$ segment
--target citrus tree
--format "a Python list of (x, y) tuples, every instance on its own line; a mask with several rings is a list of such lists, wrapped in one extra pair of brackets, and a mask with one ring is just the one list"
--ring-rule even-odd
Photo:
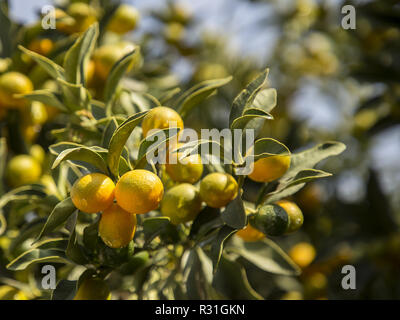
[[(0, 199), (0, 228), (7, 271), (2, 280), (6, 285), (16, 287), (30, 299), (217, 299), (221, 298), (262, 299), (261, 295), (252, 288), (247, 278), (244, 264), (249, 263), (269, 273), (281, 275), (298, 275), (301, 269), (275, 242), (276, 237), (285, 237), (302, 227), (304, 217), (298, 206), (288, 198), (304, 187), (307, 182), (327, 177), (331, 174), (314, 167), (323, 159), (340, 154), (346, 148), (341, 142), (329, 141), (293, 154), (287, 146), (273, 138), (262, 136), (262, 128), (272, 122), (277, 100), (277, 91), (267, 85), (268, 69), (261, 71), (232, 100), (230, 113), (225, 114), (229, 132), (241, 132), (238, 143), (202, 138), (182, 142), (186, 119), (206, 99), (233, 80), (231, 76), (198, 82), (185, 91), (176, 86), (163, 86), (138, 70), (147, 68), (139, 45), (118, 38), (135, 27), (139, 16), (135, 8), (115, 5), (107, 15), (84, 3), (74, 2), (65, 11), (57, 9), (57, 29), (62, 33), (57, 40), (45, 41), (36, 25), (24, 33), (25, 39), (10, 59), (4, 59), (5, 66), (0, 77), (0, 104), (7, 132), (1, 142), (2, 162), (1, 173), (5, 180)], [(57, 287), (52, 290), (45, 290), (38, 274), (46, 264), (57, 269)], [(55, 118), (33, 122), (31, 116), (26, 123), (19, 123), (18, 117), (25, 114), (32, 115), (44, 109)], [(249, 179), (258, 186), (257, 198), (249, 202), (245, 183)], [(51, 144), (46, 151), (34, 143), (36, 135), (46, 133)], [(250, 148), (244, 148), (245, 130), (254, 131), (255, 141)], [(226, 161), (225, 154), (238, 149), (238, 156)], [(157, 163), (153, 159), (166, 152), (166, 163)], [(245, 163), (254, 163), (249, 173), (244, 175), (242, 170)], [(105, 40), (106, 34), (113, 34), (118, 40)], [(138, 76), (134, 81), (129, 75), (136, 72)], [(221, 151), (217, 157), (211, 151), (217, 149)], [(29, 70), (27, 77), (21, 70)], [(212, 156), (216, 161), (207, 161)]]

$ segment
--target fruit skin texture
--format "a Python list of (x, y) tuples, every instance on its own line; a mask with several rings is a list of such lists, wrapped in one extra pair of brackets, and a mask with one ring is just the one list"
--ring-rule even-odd
[(115, 197), (118, 204), (125, 210), (134, 214), (143, 214), (148, 212), (157, 208), (163, 196), (164, 188), (162, 183), (158, 176), (151, 172), (146, 170), (139, 169), (137, 170), (133, 170), (126, 173), (121, 177), (117, 183), (115, 191)]
[(95, 67), (95, 73), (102, 81), (106, 80), (114, 64), (124, 56), (135, 49), (137, 50), (135, 56), (137, 57), (132, 59), (132, 62), (128, 68), (129, 71), (134, 65), (138, 63), (140, 53), (137, 47), (132, 43), (123, 41), (115, 44), (104, 45), (100, 47), (94, 52), (93, 59)]
[(89, 278), (84, 280), (80, 286), (73, 300), (110, 300), (111, 294), (109, 289), (105, 281), (100, 279), (93, 278)]
[(302, 268), (304, 268), (308, 266), (314, 259), (316, 254), (315, 248), (310, 244), (305, 242), (300, 242), (290, 249), (289, 254), (291, 258), (296, 264)]
[(236, 181), (230, 174), (216, 172), (208, 174), (205, 178), (203, 178), (200, 184), (200, 194), (203, 201), (209, 206), (215, 208), (220, 208), (225, 206), (232, 200), (237, 196), (238, 190), (238, 185)]
[(100, 221), (99, 226), (99, 234), (102, 239), (106, 245), (112, 248), (121, 248), (127, 246), (134, 236), (136, 229), (137, 222), (136, 215), (130, 213), (122, 209), (121, 207), (114, 203), (110, 207), (103, 211)]
[(277, 205), (273, 204), (274, 205), (266, 205), (261, 207), (255, 215), (251, 217), (250, 221), (249, 221), (252, 226), (261, 231), (265, 234), (271, 236), (279, 236), (285, 233), (288, 227), (289, 221), (288, 215), (283, 208)]
[(96, 213), (106, 209), (112, 205), (114, 198), (115, 185), (113, 181), (106, 175), (99, 173), (92, 173), (84, 176), (75, 182), (71, 190), (71, 199), (75, 206), (81, 211), (87, 213)]
[(136, 8), (125, 4), (121, 4), (115, 12), (107, 26), (107, 30), (114, 32), (118, 34), (124, 34), (130, 31), (135, 29), (140, 17), (139, 13)]
[(297, 231), (303, 224), (304, 218), (302, 212), (298, 206), (293, 202), (285, 200), (281, 200), (277, 202), (276, 203), (276, 204), (283, 208), (286, 212), (288, 214), (289, 220), (288, 229), (287, 227), (286, 233), (291, 233)]
[(42, 171), (41, 167), (39, 163), (36, 159), (29, 155), (19, 155), (12, 158), (8, 164), (6, 170), (6, 175), (8, 183), (13, 187), (16, 187), (37, 182), (40, 178)]
[(30, 79), (23, 74), (16, 72), (9, 72), (0, 76), (0, 105), (9, 108), (14, 108), (23, 107), (28, 104), (25, 99), (17, 98), (13, 97), (14, 94), (25, 94), (31, 92), (33, 89), (33, 85)]
[(198, 181), (201, 177), (203, 172), (203, 165), (201, 161), (201, 156), (197, 154), (189, 155), (182, 160), (186, 163), (183, 163), (179, 160), (183, 153), (177, 153), (176, 163), (168, 163), (165, 165), (166, 171), (173, 181), (180, 182), (194, 183)]
[(152, 109), (147, 113), (142, 122), (142, 127), (143, 137), (147, 137), (148, 132), (152, 129), (165, 129), (171, 127), (171, 128), (176, 127), (183, 129), (184, 126), (183, 121), (179, 114), (174, 110), (168, 107), (163, 106), (159, 106)]
[(192, 185), (187, 183), (183, 183), (173, 187), (166, 192), (163, 199), (161, 203), (161, 211), (163, 215), (170, 218), (171, 223), (176, 224), (182, 223), (194, 220), (197, 215), (200, 211), (202, 202), (199, 192), (196, 187)]
[(287, 171), (290, 166), (290, 155), (276, 155), (257, 160), (254, 164), (254, 168), (251, 174), (247, 176), (252, 180), (258, 182), (269, 182), (275, 180), (279, 178)]

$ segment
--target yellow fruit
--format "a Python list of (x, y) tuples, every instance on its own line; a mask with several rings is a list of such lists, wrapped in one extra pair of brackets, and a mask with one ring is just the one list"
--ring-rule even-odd
[(176, 163), (168, 163), (165, 165), (166, 171), (171, 178), (173, 180), (177, 182), (183, 182), (194, 183), (198, 181), (201, 177), (203, 170), (203, 165), (201, 160), (201, 156), (197, 154), (190, 155), (180, 160), (182, 153), (176, 153), (176, 159), (174, 159)]
[(73, 300), (108, 300), (112, 297), (109, 289), (105, 281), (100, 279), (93, 278), (89, 278), (84, 280), (80, 286)]
[(48, 194), (55, 195), (55, 196), (60, 197), (60, 195), (56, 184), (52, 176), (50, 175), (45, 174), (41, 177), (40, 181), (45, 187), (47, 195)]
[(258, 182), (269, 182), (277, 179), (281, 177), (288, 169), (290, 165), (290, 155), (276, 155), (257, 160), (254, 164), (253, 172), (247, 176), (252, 180)]
[(225, 206), (237, 196), (238, 190), (238, 185), (236, 181), (230, 174), (224, 173), (214, 172), (209, 174), (203, 178), (200, 184), (200, 194), (203, 201), (209, 206), (215, 208), (220, 208)]
[(116, 204), (114, 203), (108, 208), (103, 211), (100, 221), (99, 226), (99, 234), (102, 239), (106, 245), (112, 248), (121, 248), (127, 246), (134, 236), (136, 229), (137, 222), (135, 213), (134, 215), (126, 211)]
[(304, 218), (302, 212), (298, 206), (293, 202), (285, 200), (281, 200), (277, 202), (276, 203), (276, 204), (283, 208), (286, 212), (287, 213), (289, 218), (289, 222), (288, 227), (286, 233), (291, 233), (298, 230), (303, 224)]
[(146, 170), (139, 169), (137, 170), (129, 171), (122, 176), (117, 183), (115, 191), (115, 197), (118, 204), (125, 210), (131, 213), (138, 214), (143, 214), (148, 212), (157, 208), (163, 196), (164, 190), (163, 185), (158, 176), (151, 172)]
[(46, 56), (50, 53), (54, 46), (54, 44), (52, 40), (47, 38), (43, 38), (43, 39), (36, 38), (29, 43), (28, 49), (37, 53), (41, 55)]
[(11, 159), (7, 166), (6, 173), (8, 183), (13, 187), (16, 187), (37, 182), (40, 178), (42, 170), (40, 165), (32, 156), (28, 155), (18, 155)]
[(28, 102), (24, 99), (14, 97), (14, 94), (27, 94), (33, 90), (33, 85), (30, 79), (23, 74), (16, 72), (9, 72), (0, 76), (0, 105), (9, 108), (15, 108), (27, 106)]
[(40, 164), (42, 164), (45, 158), (45, 153), (43, 149), (40, 145), (36, 144), (34, 145), (32, 145), (29, 151), (30, 155)]
[(67, 14), (74, 19), (74, 23), (70, 30), (70, 31), (75, 32), (83, 32), (90, 27), (93, 23), (97, 21), (96, 12), (94, 8), (87, 4), (83, 2), (75, 2), (70, 5), (67, 10)]
[(84, 176), (75, 182), (71, 190), (71, 199), (75, 206), (81, 211), (87, 213), (96, 213), (106, 209), (112, 205), (114, 198), (115, 185), (113, 181), (106, 175), (99, 173), (92, 173)]
[(197, 216), (201, 209), (202, 201), (198, 189), (192, 185), (187, 183), (184, 183), (173, 187), (166, 192), (161, 203), (161, 211), (163, 215), (170, 218), (171, 223), (176, 224), (192, 221)]
[(308, 185), (302, 190), (301, 190), (297, 196), (298, 198), (298, 202), (301, 208), (307, 211), (314, 212), (321, 208), (321, 200), (323, 196), (323, 190), (317, 184), (313, 183)]
[(181, 24), (176, 22), (172, 22), (167, 24), (164, 30), (164, 36), (167, 42), (174, 44), (179, 42), (182, 41), (185, 35), (185, 27)]
[(86, 67), (85, 74), (85, 81), (88, 86), (91, 86), (94, 80), (95, 68), (95, 63), (93, 60), (89, 60), (89, 61)]
[(249, 224), (246, 227), (240, 230), (235, 234), (244, 240), (244, 241), (249, 242), (253, 242), (261, 240), (265, 238), (265, 235), (260, 231), (256, 229)]
[(316, 253), (315, 249), (311, 244), (303, 242), (301, 242), (292, 247), (290, 251), (289, 250), (289, 255), (296, 264), (302, 268), (304, 268), (308, 266), (314, 259), (316, 255)]
[(108, 30), (114, 32), (118, 34), (124, 34), (134, 29), (139, 21), (139, 13), (136, 8), (125, 4), (121, 4), (115, 12), (110, 21), (107, 27)]
[(48, 117), (46, 108), (44, 104), (38, 101), (35, 101), (30, 105), (29, 112), (30, 113), (26, 114), (24, 112), (23, 116), (28, 115), (29, 119), (26, 119), (26, 122), (35, 125), (41, 125), (47, 121)]
[(224, 66), (220, 64), (212, 63), (205, 63), (200, 65), (199, 66), (194, 75), (194, 80), (197, 82), (205, 81), (207, 80), (223, 78), (228, 76), (229, 75)]
[(95, 67), (95, 74), (100, 77), (101, 80), (105, 81), (107, 78), (114, 64), (127, 54), (132, 51), (136, 48), (135, 58), (133, 58), (132, 62), (128, 69), (129, 71), (133, 66), (138, 64), (138, 58), (140, 55), (139, 47), (129, 42), (119, 42), (121, 43), (104, 45), (98, 48), (93, 55), (93, 59)]
[(295, 291), (290, 291), (286, 293), (281, 297), (281, 300), (303, 300), (303, 296), (301, 292)]
[(75, 20), (71, 17), (64, 11), (56, 7), (55, 11), (56, 25), (56, 29), (60, 31), (65, 33), (70, 34), (74, 32), (74, 28)]
[(165, 129), (170, 127), (172, 128), (176, 127), (182, 129), (184, 126), (183, 121), (179, 114), (174, 110), (168, 107), (160, 106), (152, 109), (147, 113), (142, 122), (142, 127), (143, 137), (147, 137), (149, 131), (153, 129)]

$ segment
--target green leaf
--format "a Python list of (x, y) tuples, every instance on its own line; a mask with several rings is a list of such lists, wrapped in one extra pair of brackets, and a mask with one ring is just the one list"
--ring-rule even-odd
[(28, 55), (42, 67), (52, 78), (57, 79), (59, 78), (64, 80), (65, 78), (65, 70), (60, 66), (49, 59), (34, 52), (27, 49), (20, 45), (17, 47), (26, 54)]
[(74, 280), (60, 280), (57, 285), (55, 290), (54, 288), (52, 293), (51, 300), (73, 300), (76, 294), (77, 290), (77, 285), (78, 281)]
[(69, 110), (75, 111), (83, 109), (89, 109), (91, 98), (89, 91), (80, 84), (73, 84), (66, 81), (60, 78), (57, 78), (57, 81), (60, 85), (62, 90), (64, 101)]
[(184, 118), (187, 116), (194, 107), (202, 101), (207, 98), (218, 88), (223, 86), (228, 83), (232, 80), (231, 76), (225, 78), (219, 79), (207, 80), (200, 83), (196, 85), (191, 88), (180, 97), (180, 101), (178, 109), (178, 113)]
[[(7, 143), (6, 138), (2, 137), (0, 139), (0, 177), (4, 177), (7, 160)], [(0, 196), (3, 195), (4, 191), (4, 187), (2, 183), (0, 183)], [(0, 228), (1, 230), (1, 226)], [(1, 231), (0, 233), (1, 235)]]
[(191, 228), (189, 236), (190, 239), (199, 239), (205, 235), (218, 228), (222, 227), (224, 223), (221, 218), (220, 209), (210, 207), (206, 206), (197, 216), (193, 222)]
[(119, 126), (115, 131), (111, 138), (109, 146), (109, 152), (107, 160), (111, 173), (116, 176), (118, 175), (119, 160), (123, 149), (129, 137), (133, 130), (140, 122), (147, 113), (147, 111), (141, 112), (130, 117)]
[(7, 228), (7, 222), (5, 218), (2, 210), (0, 210), (0, 236), (4, 233)]
[(56, 205), (54, 209), (49, 216), (39, 235), (35, 241), (36, 242), (53, 231), (67, 220), (76, 210), (75, 206), (72, 202), (71, 198), (68, 197)]
[(79, 37), (74, 44), (67, 52), (65, 56), (64, 63), (65, 77), (68, 82), (76, 84), (84, 84), (85, 70), (88, 62), (95, 46), (99, 31), (98, 28), (98, 24), (94, 23)]
[(294, 194), (304, 186), (306, 182), (316, 179), (329, 176), (331, 174), (320, 170), (312, 169), (317, 163), (326, 158), (332, 156), (337, 155), (344, 151), (346, 147), (343, 143), (337, 142), (326, 142), (299, 153), (291, 154), (291, 162), (289, 170), (279, 179), (279, 183), (275, 191), (266, 194), (266, 190), (260, 193), (259, 199), (260, 199), (259, 203), (271, 203)]
[(287, 180), (297, 175), (301, 171), (307, 169), (313, 168), (316, 164), (322, 160), (331, 156), (338, 155), (342, 153), (347, 147), (341, 142), (329, 141), (324, 143), (323, 143), (299, 153), (292, 154), (291, 159), (291, 164), (289, 169), (285, 175), (280, 180)]
[(56, 168), (62, 161), (70, 160), (75, 161), (81, 161), (89, 163), (93, 165), (97, 168), (102, 172), (106, 174), (108, 172), (106, 163), (103, 159), (100, 154), (89, 147), (79, 147), (77, 148), (73, 148), (64, 150), (59, 154), (53, 163), (52, 169)]
[(245, 242), (235, 236), (229, 244), (226, 249), (227, 252), (233, 252), (240, 255), (242, 257), (262, 270), (270, 273), (291, 276), (300, 274), (301, 270), (279, 246), (269, 239), (265, 239), (255, 242)]
[(264, 111), (269, 113), (273, 110), (277, 103), (277, 93), (276, 89), (272, 88), (268, 88), (260, 91), (258, 93), (255, 97), (255, 98), (252, 104), (246, 108), (245, 107), (244, 114), (248, 109), (252, 108), (255, 108), (264, 110)]
[(68, 239), (66, 238), (51, 238), (53, 239), (49, 239), (43, 240), (33, 245), (33, 248), (38, 249), (46, 249), (59, 250), (64, 252), (66, 249), (68, 245)]
[[(137, 160), (135, 168), (144, 168), (147, 162), (147, 155), (152, 152), (155, 154), (158, 148), (166, 148), (166, 142), (170, 140), (170, 139), (178, 134), (181, 128), (167, 128), (162, 130), (158, 130), (141, 141), (139, 148)], [(164, 137), (166, 139), (160, 139)]]
[(154, 217), (150, 218), (144, 219), (143, 224), (143, 229), (145, 238), (145, 242), (148, 244), (149, 243), (155, 238), (162, 233), (170, 222), (170, 219), (167, 217)]
[(227, 205), (225, 209), (221, 214), (222, 220), (229, 226), (235, 229), (241, 229), (245, 227), (246, 225), (247, 220), (244, 206), (243, 201), (239, 192), (236, 198)]
[(229, 119), (229, 127), (231, 127), (234, 120), (242, 115), (245, 108), (252, 104), (256, 96), (265, 84), (267, 80), (268, 72), (269, 74), (269, 69), (264, 70), (257, 78), (247, 85), (247, 87), (243, 90), (241, 92), (234, 100), (231, 109)]
[(231, 129), (243, 129), (241, 130), (249, 129), (253, 129), (257, 132), (260, 130), (265, 120), (270, 120), (274, 118), (270, 115), (261, 110), (257, 109), (249, 109), (248, 113), (244, 114), (244, 115), (237, 118), (232, 122)]
[(29, 93), (15, 96), (22, 97), (29, 100), (30, 101), (38, 101), (43, 103), (43, 104), (51, 106), (65, 112), (69, 110), (64, 106), (64, 105), (61, 100), (61, 97), (56, 93), (49, 90), (36, 90)]
[(96, 221), (96, 222), (88, 226), (84, 229), (83, 236), (83, 242), (85, 249), (89, 250), (90, 251), (96, 251), (99, 238), (98, 234), (99, 220)]
[(229, 260), (223, 256), (221, 259), (220, 265), (217, 272), (214, 276), (213, 283), (213, 287), (222, 294), (229, 299), (250, 300), (263, 300), (263, 297), (254, 290), (250, 285), (248, 281), (245, 269), (241, 266), (238, 262)]
[(101, 145), (105, 148), (108, 148), (109, 145), (111, 140), (112, 136), (117, 128), (118, 127), (118, 123), (114, 116), (112, 117), (105, 128), (103, 133)]
[(8, 249), (9, 253), (14, 253), (15, 249), (17, 249), (19, 246), (21, 244), (26, 240), (35, 236), (40, 232), (43, 227), (45, 222), (44, 219), (36, 219), (32, 221), (25, 225), (21, 228), (17, 237), (13, 238)]
[(130, 65), (133, 59), (136, 52), (136, 48), (124, 56), (118, 61), (114, 65), (111, 70), (106, 83), (104, 93), (104, 100), (108, 105), (115, 93), (118, 85), (123, 76)]
[(166, 103), (178, 94), (181, 90), (181, 89), (177, 87), (172, 89), (171, 89), (167, 91), (161, 96), (159, 100), (161, 105), (166, 105)]
[(254, 144), (253, 157), (254, 161), (271, 156), (278, 155), (290, 155), (290, 152), (288, 148), (282, 143), (274, 139), (270, 138), (262, 138), (257, 140), (256, 140)]
[(68, 245), (65, 252), (67, 257), (72, 261), (78, 264), (83, 265), (87, 263), (88, 263), (88, 259), (86, 257), (83, 252), (83, 248), (78, 243), (76, 232), (77, 211), (75, 211), (75, 213), (68, 219), (72, 219), (72, 231), (69, 238)]
[(189, 299), (196, 300), (201, 300), (210, 299), (211, 297), (216, 295), (215, 290), (211, 287), (212, 279), (212, 263), (200, 247), (194, 247), (190, 252), (186, 263), (184, 272), (188, 273), (186, 282), (187, 296)]
[(216, 273), (218, 268), (218, 267), (222, 254), (225, 241), (229, 239), (237, 230), (228, 226), (224, 225), (218, 232), (215, 237), (215, 239), (212, 243), (211, 250), (211, 256), (213, 263), (213, 267), (214, 273)]
[(13, 271), (24, 270), (29, 266), (36, 263), (67, 263), (69, 262), (66, 258), (64, 253), (60, 250), (48, 249), (35, 249), (37, 248), (26, 251), (15, 259), (7, 265), (7, 269)]

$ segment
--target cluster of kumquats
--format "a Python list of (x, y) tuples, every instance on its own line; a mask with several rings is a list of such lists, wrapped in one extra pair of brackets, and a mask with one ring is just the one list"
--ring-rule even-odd
[[(130, 157), (129, 169), (122, 174), (112, 174), (108, 163), (102, 173), (91, 170), (79, 171), (73, 183), (67, 185), (65, 194), (60, 194), (48, 162), (53, 159), (36, 141), (46, 124), (60, 118), (63, 128), (72, 119), (93, 118), (90, 108), (65, 112), (45, 102), (49, 100), (33, 101), (25, 96), (35, 90), (56, 92), (61, 87), (59, 82), (45, 77), (32, 58), (32, 52), (48, 57), (48, 61), (58, 61), (52, 53), (60, 49), (54, 40), (44, 37), (34, 37), (24, 44), (31, 52), (22, 48), (16, 61), (20, 64), (18, 71), (8, 66), (6, 72), (0, 71), (0, 118), (7, 119), (9, 128), (22, 116), (21, 131), (27, 150), (12, 151), (5, 169), (5, 180), (10, 190), (26, 185), (41, 184), (45, 186), (47, 194), (55, 195), (59, 204), (70, 199), (74, 207), (68, 214), (79, 211), (94, 225), (95, 219), (85, 214), (99, 214), (98, 231), (96, 226), (96, 238), (100, 237), (109, 250), (125, 248), (131, 244), (137, 230), (137, 223), (143, 221), (138, 216), (158, 210), (173, 225), (187, 227), (207, 208), (217, 209), (218, 215), (237, 198), (243, 205), (241, 227), (235, 227), (225, 222), (208, 230), (209, 234), (225, 227), (230, 230), (219, 244), (222, 250), (225, 240), (234, 234), (241, 239), (241, 243), (263, 241), (268, 236), (274, 237), (295, 232), (303, 225), (303, 213), (294, 201), (278, 198), (272, 202), (254, 204), (242, 200), (244, 178), (249, 179), (261, 187), (268, 184), (273, 185), (291, 169), (292, 154), (288, 151), (283, 153), (260, 152), (251, 172), (247, 177), (236, 176), (234, 170), (211, 170), (203, 164), (200, 154), (185, 154), (180, 148), (186, 143), (182, 141), (166, 143), (168, 150), (166, 163), (135, 168), (135, 160)], [(81, 87), (87, 89), (93, 99), (103, 103), (106, 84), (116, 66), (130, 54), (134, 55), (125, 72), (131, 72), (143, 66), (143, 58), (139, 46), (121, 37), (136, 28), (139, 20), (139, 13), (134, 7), (124, 4), (117, 7), (105, 25), (106, 32), (113, 35), (111, 43), (103, 42), (93, 50), (83, 71), (85, 79)], [(64, 10), (56, 9), (57, 31), (63, 33), (63, 37), (72, 37), (74, 41), (95, 23), (100, 21), (101, 9), (82, 2), (73, 2)], [(174, 126), (183, 131), (185, 117), (175, 108), (158, 104), (145, 108), (147, 112), (141, 120), (141, 142), (156, 130), (163, 130)], [(74, 299), (110, 299), (110, 292), (99, 270), (94, 270), (95, 276), (90, 276), (80, 284)], [(164, 36), (167, 43), (177, 43), (181, 37), (187, 16), (177, 9), (173, 21), (168, 23)], [(301, 243), (288, 254), (301, 267), (305, 267), (315, 258), (314, 248)], [(99, 141), (86, 143), (84, 135), (67, 135), (62, 138), (56, 137), (58, 143), (72, 144), (109, 151), (97, 146)], [(104, 123), (115, 121), (114, 134), (117, 127), (134, 116), (127, 111), (118, 121), (112, 111), (97, 123), (104, 122), (94, 129), (103, 134), (105, 130)], [(273, 119), (269, 113), (276, 104), (276, 100), (263, 110), (261, 104), (248, 110), (257, 113), (249, 115), (255, 118), (261, 114), (264, 118)], [(253, 95), (265, 90), (267, 73), (259, 84)], [(284, 145), (271, 138), (263, 138), (280, 148)], [(67, 219), (62, 217), (60, 223), (50, 231), (55, 232)], [(319, 160), (300, 170), (310, 170)], [(40, 25), (39, 21), (37, 26), (30, 27), (33, 34)], [(161, 216), (157, 211), (147, 216)], [(217, 261), (213, 267), (217, 266), (221, 257), (217, 255)], [(183, 253), (176, 259), (180, 264)], [(75, 264), (86, 265), (71, 259)], [(295, 180), (296, 173), (288, 179)], [(196, 252), (193, 248), (185, 248), (189, 251)], [(78, 162), (82, 159), (66, 159)], [(24, 75), (24, 68), (30, 71)], [(285, 199), (291, 199), (292, 192)]]
[[(231, 174), (218, 172), (210, 173), (201, 179), (203, 172), (203, 166), (200, 155), (196, 154), (182, 158), (179, 152), (177, 158), (175, 162), (165, 164), (166, 176), (173, 181), (173, 186), (164, 192), (164, 185), (160, 178), (151, 171), (140, 169), (130, 171), (121, 176), (115, 185), (111, 178), (101, 173), (92, 173), (84, 176), (75, 182), (71, 190), (71, 198), (76, 208), (85, 213), (95, 213), (102, 212), (99, 228), (99, 234), (105, 243), (112, 248), (120, 248), (126, 246), (134, 237), (137, 221), (135, 215), (147, 213), (160, 207), (161, 213), (165, 216), (170, 218), (171, 223), (178, 224), (194, 220), (202, 208), (203, 201), (208, 206), (214, 208), (223, 208), (238, 195), (238, 183)], [(237, 235), (246, 241), (257, 241), (269, 234), (275, 236), (296, 231), (303, 225), (303, 216), (301, 211), (295, 203), (287, 200), (282, 200), (275, 203), (280, 209), (278, 214), (272, 217), (261, 210), (255, 217), (253, 224), (237, 232)], [(249, 178), (258, 182), (270, 182), (279, 178), (286, 172), (290, 164), (290, 156), (276, 156), (258, 160), (254, 164), (254, 169)], [(179, 128), (183, 130), (183, 121), (177, 112), (170, 108), (164, 106), (153, 108), (144, 118), (142, 124), (142, 131), (145, 138), (151, 129), (164, 129), (169, 127), (171, 123), (177, 123)], [(201, 178), (200, 184), (196, 185)]]

